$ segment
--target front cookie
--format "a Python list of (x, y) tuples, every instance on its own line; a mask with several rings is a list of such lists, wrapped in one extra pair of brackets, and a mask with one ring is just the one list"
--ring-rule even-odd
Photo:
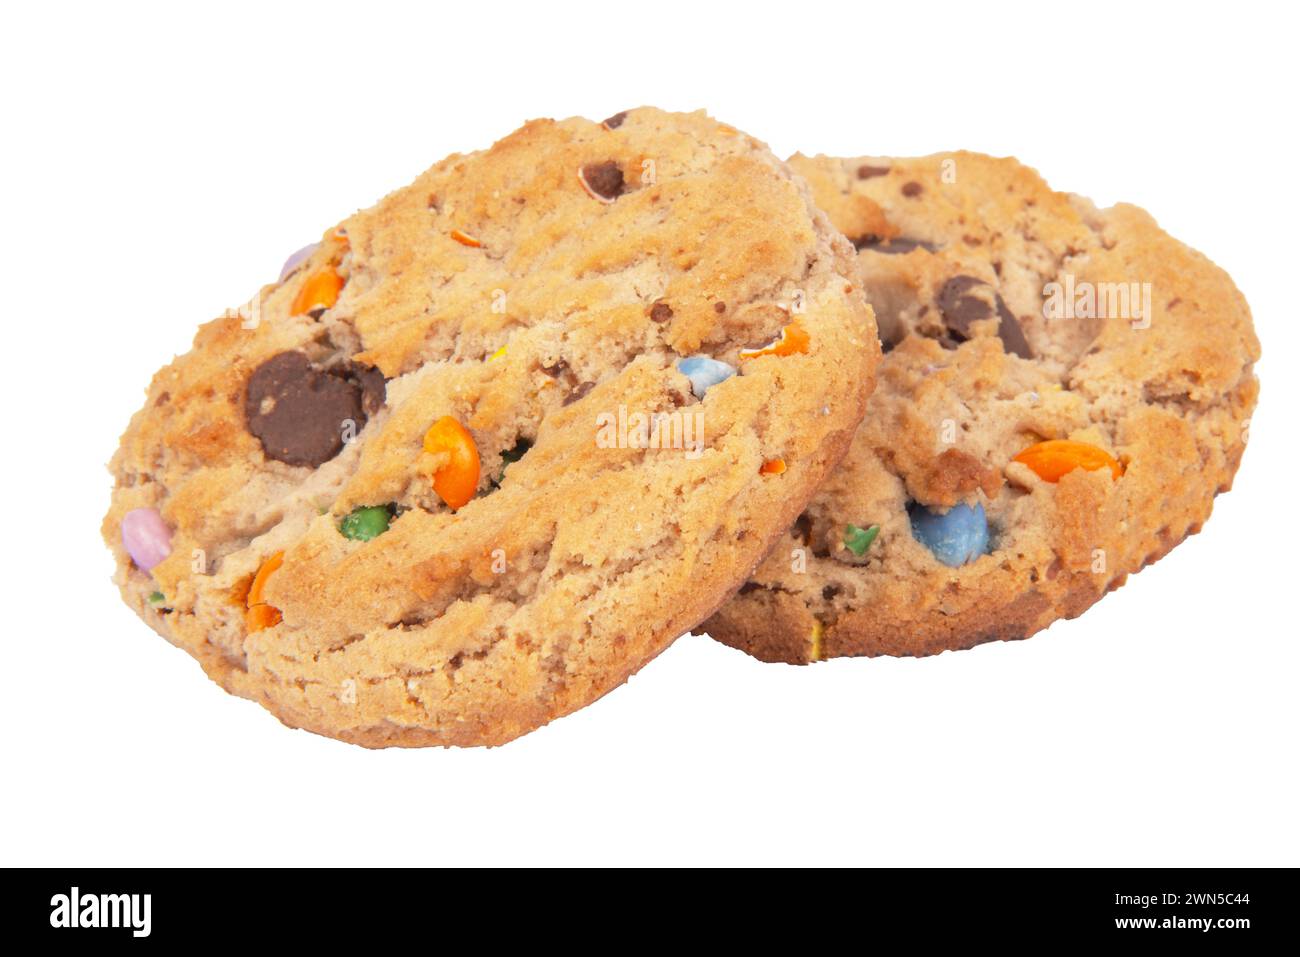
[(639, 109), (605, 120), (534, 121), (482, 153), (452, 156), (290, 260), (281, 279), (240, 311), (201, 328), (192, 351), (158, 373), (111, 466), (117, 482), (103, 531), (118, 560), (117, 580), (128, 603), (161, 634), (193, 654), (224, 688), (260, 702), (289, 724), (368, 746), (499, 744), (604, 695), (718, 606), (795, 516), (848, 443), (865, 407), (879, 353), (871, 314), (856, 284), (852, 249), (813, 206), (803, 183), (754, 139), (705, 117)]
[(801, 663), (845, 655), (923, 655), (1031, 635), (1059, 618), (1073, 617), (1200, 528), (1238, 468), (1259, 386), (1251, 368), (1260, 354), (1246, 302), (1223, 271), (1161, 231), (1147, 214), (1131, 205), (1099, 210), (1083, 198), (1052, 192), (1033, 171), (1010, 160), (958, 152), (916, 159), (791, 159), (791, 165), (809, 179), (818, 202), (859, 249), (859, 270), (886, 349), (878, 386), (848, 456), (737, 597), (700, 629), (763, 660)]

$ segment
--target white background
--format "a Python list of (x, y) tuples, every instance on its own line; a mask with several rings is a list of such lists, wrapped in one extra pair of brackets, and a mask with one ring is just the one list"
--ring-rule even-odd
[[(912, 4), (611, 3), (567, 11), (559, 5), (315, 3), (287, 13), (267, 2), (209, 7), (21, 4), (6, 9), (2, 53), (4, 298), (4, 592), (0, 862), (14, 864), (1170, 864), (1300, 864), (1297, 824), (1297, 378), (1295, 25), (1275, 21), (1285, 5), (1071, 4), (1061, 9), (925, 2)], [(283, 727), (256, 705), (227, 696), (119, 603), (98, 531), (111, 487), (105, 464), (154, 369), (187, 348), (197, 324), (246, 299), (293, 250), (450, 152), (485, 147), (530, 116), (602, 116), (643, 103), (709, 112), (768, 141), (777, 153), (914, 154), (959, 147), (1020, 156), (1059, 188), (1147, 206), (1166, 228), (1228, 269), (1250, 300), (1264, 346), (1263, 397), (1236, 490), (1220, 498), (1207, 529), (1086, 614), (1028, 641), (924, 660), (843, 660), (807, 668), (764, 665), (702, 638), (685, 638), (604, 701), (498, 750), (369, 752)]]

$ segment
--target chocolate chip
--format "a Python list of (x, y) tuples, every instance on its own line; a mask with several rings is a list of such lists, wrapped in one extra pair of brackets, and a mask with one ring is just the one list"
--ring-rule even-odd
[(621, 126), (628, 115), (628, 111), (621, 111), (606, 119), (601, 123), (605, 128), (611, 130), (615, 129)]
[(823, 600), (830, 601), (841, 592), (840, 586), (832, 584), (824, 586), (822, 593)]
[(885, 254), (905, 254), (919, 247), (933, 253), (938, 249), (937, 244), (922, 240), (903, 237), (896, 237), (886, 240), (871, 233), (854, 240), (854, 247), (860, 251), (866, 249)]
[(909, 198), (914, 198), (923, 194), (923, 187), (919, 182), (913, 181), (909, 181), (901, 187), (902, 195)]
[(997, 295), (996, 302), (999, 319), (998, 334), (1003, 343), (1005, 351), (1027, 359), (1032, 358), (1033, 354), (1019, 321), (1006, 305), (1002, 297)]
[(718, 314), (722, 314), (726, 312), (727, 307), (726, 303), (722, 301), (719, 301), (714, 304), (714, 311)]
[(998, 334), (1006, 351), (1029, 359), (1033, 355), (1019, 323), (1002, 298), (984, 282), (976, 277), (961, 275), (947, 281), (938, 295), (938, 305), (946, 327), (956, 343), (970, 339), (970, 328), (973, 323), (990, 318), (996, 310), (999, 320)]
[(541, 366), (541, 371), (552, 378), (557, 378), (569, 369), (566, 361), (558, 358), (554, 364)]
[(599, 163), (592, 163), (582, 167), (582, 177), (589, 190), (605, 200), (612, 201), (624, 192), (624, 178), (622, 170), (615, 161), (606, 161)]
[(889, 167), (875, 166), (867, 164), (863, 164), (858, 167), (857, 172), (857, 179), (862, 180), (878, 177), (889, 174)]
[(248, 379), (245, 398), (245, 416), (249, 432), (259, 439), (267, 457), (290, 465), (315, 467), (331, 459), (343, 449), (343, 424), (350, 419), (358, 432), (384, 401), (384, 381), (378, 370), (350, 363), (331, 369), (319, 369), (300, 351), (278, 353), (261, 364)]
[(588, 394), (594, 388), (595, 383), (590, 381), (582, 383), (566, 396), (562, 404), (565, 406), (569, 405), (579, 400)]
[(938, 298), (938, 305), (946, 327), (958, 342), (970, 339), (970, 327), (972, 323), (989, 318), (993, 313), (993, 305), (984, 298), (970, 294), (972, 290), (988, 286), (981, 280), (973, 276), (960, 275), (948, 280), (941, 289)]
[(650, 310), (649, 315), (650, 319), (656, 323), (660, 323), (668, 321), (673, 317), (673, 310), (666, 302), (660, 301), (653, 304)]

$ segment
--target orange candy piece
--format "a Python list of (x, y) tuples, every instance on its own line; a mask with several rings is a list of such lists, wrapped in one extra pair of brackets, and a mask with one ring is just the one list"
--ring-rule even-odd
[(271, 605), (265, 604), (259, 604), (248, 609), (245, 614), (246, 630), (251, 633), (277, 625), (283, 619), (280, 611)]
[(1091, 444), (1070, 440), (1055, 439), (1040, 442), (1030, 446), (1014, 456), (1013, 460), (1025, 464), (1045, 481), (1055, 483), (1064, 475), (1078, 467), (1090, 471), (1108, 467), (1114, 479), (1118, 479), (1123, 473), (1123, 466), (1105, 450)]
[(455, 241), (463, 245), (473, 248), (479, 248), (483, 245), (481, 241), (469, 234), (459, 229), (452, 229), (449, 235)]
[(337, 271), (333, 264), (329, 264), (306, 278), (298, 291), (291, 308), (291, 315), (301, 315), (317, 310), (329, 309), (334, 306), (344, 285), (344, 279)]
[(781, 335), (774, 343), (761, 349), (755, 350), (742, 350), (739, 356), (743, 359), (748, 359), (766, 355), (782, 356), (788, 356), (796, 354), (805, 354), (809, 351), (810, 335), (800, 320), (795, 320), (783, 328)]
[(778, 458), (763, 461), (760, 470), (760, 474), (780, 474), (786, 471), (787, 466), (784, 459)]
[(247, 609), (245, 616), (246, 628), (250, 633), (274, 626), (282, 620), (281, 612), (274, 607), (265, 603), (263, 595), (266, 583), (272, 573), (279, 569), (283, 563), (284, 551), (277, 551), (265, 560), (258, 570), (249, 588), (246, 599)]
[(453, 416), (444, 416), (435, 422), (425, 434), (423, 442), (424, 451), (431, 453), (447, 453), (450, 460), (431, 477), (435, 492), (452, 509), (461, 508), (475, 496), (480, 475), (480, 460), (476, 445), (470, 433)]

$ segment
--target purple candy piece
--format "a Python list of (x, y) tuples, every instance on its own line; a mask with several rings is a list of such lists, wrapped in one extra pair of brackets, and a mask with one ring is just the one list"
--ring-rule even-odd
[(284, 264), (280, 274), (279, 281), (282, 281), (290, 274), (318, 248), (319, 243), (312, 243), (302, 248), (291, 254)]
[(138, 508), (130, 511), (124, 516), (121, 525), (122, 543), (136, 565), (144, 571), (149, 571), (170, 554), (172, 533), (157, 510), (152, 508)]

